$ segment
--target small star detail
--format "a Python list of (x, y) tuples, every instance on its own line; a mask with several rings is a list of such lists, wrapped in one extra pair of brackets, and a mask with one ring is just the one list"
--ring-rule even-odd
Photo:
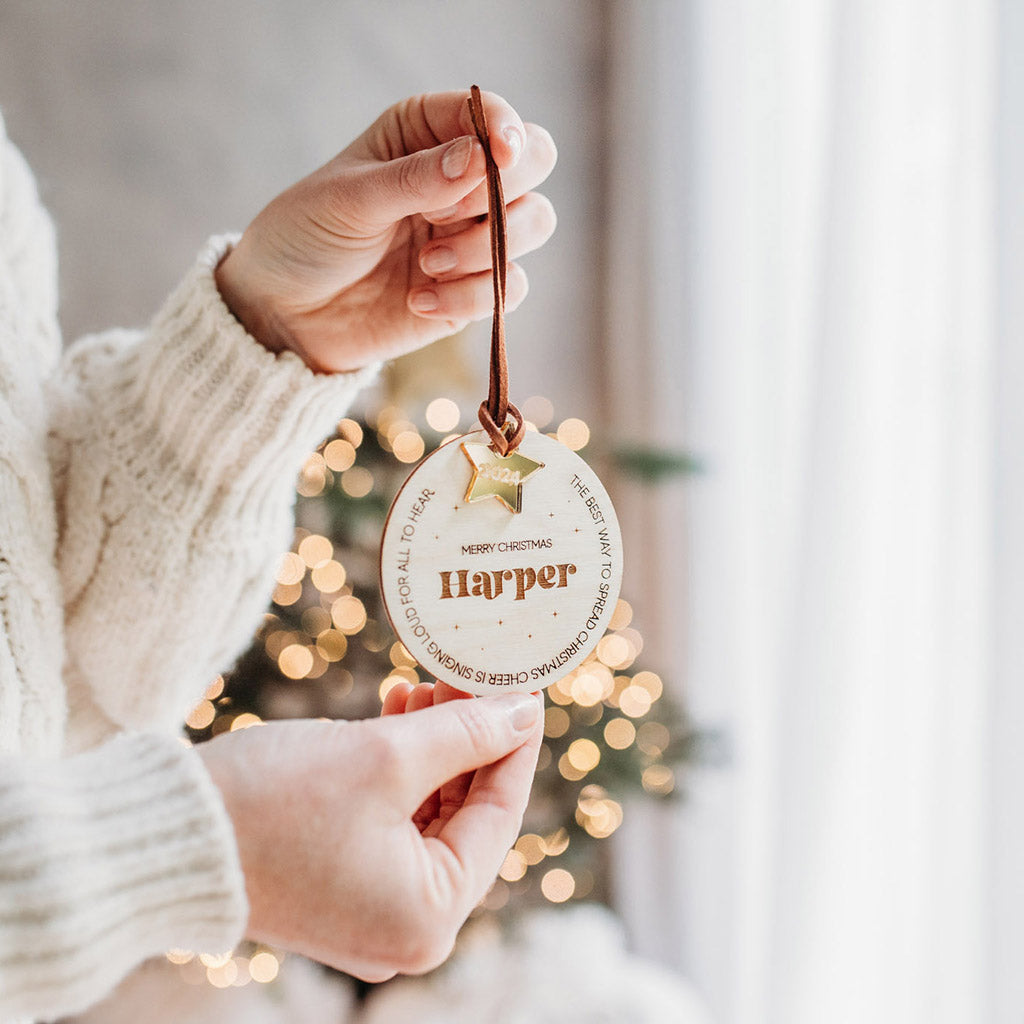
[(474, 469), (465, 500), (470, 503), (494, 497), (513, 513), (522, 512), (522, 486), (528, 479), (545, 465), (529, 458), (516, 451), (504, 456), (498, 455), (489, 445), (473, 442), (465, 442), (460, 446)]

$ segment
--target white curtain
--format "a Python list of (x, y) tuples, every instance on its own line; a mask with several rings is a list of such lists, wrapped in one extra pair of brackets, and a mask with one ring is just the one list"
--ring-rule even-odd
[(703, 990), (723, 1024), (967, 1024), (1021, 1019), (1023, 825), (1013, 771), (1024, 771), (1018, 733), (1022, 625), (1007, 601), (1021, 594), (1021, 443), (999, 429), (1021, 424), (1020, 300), (1004, 297), (1023, 276), (1018, 192), (1022, 106), (1012, 89), (1024, 54), (1019, 5), (988, 0), (696, 0), (682, 2), (612, 4), (613, 62), (608, 244), (608, 399), (618, 429), (689, 447), (705, 460), (706, 472), (683, 488), (624, 499), (624, 517), (638, 561), (653, 644), (700, 721), (727, 729), (732, 763), (693, 775), (689, 804), (676, 815), (637, 812), (619, 843), (619, 898), (640, 947), (682, 966)]

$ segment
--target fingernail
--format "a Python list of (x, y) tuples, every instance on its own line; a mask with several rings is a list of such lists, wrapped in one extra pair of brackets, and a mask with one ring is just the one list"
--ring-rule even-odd
[(449, 180), (456, 180), (466, 172), (472, 155), (473, 147), (473, 139), (467, 136), (458, 139), (449, 145), (442, 157), (441, 166), (444, 177)]
[(505, 699), (507, 703), (506, 712), (509, 716), (514, 729), (521, 732), (531, 731), (536, 725), (540, 712), (540, 702), (535, 696), (524, 694), (509, 695)]
[(510, 148), (513, 155), (512, 166), (517, 163), (523, 150), (524, 142), (522, 134), (518, 128), (512, 127), (508, 127), (503, 130), (503, 137)]
[(432, 275), (448, 273), (457, 267), (457, 257), (455, 251), (447, 246), (438, 246), (422, 252), (420, 258), (421, 269), (427, 274)]
[(437, 293), (428, 289), (424, 289), (411, 293), (409, 300), (410, 307), (413, 311), (420, 312), (430, 312), (436, 310), (439, 304)]

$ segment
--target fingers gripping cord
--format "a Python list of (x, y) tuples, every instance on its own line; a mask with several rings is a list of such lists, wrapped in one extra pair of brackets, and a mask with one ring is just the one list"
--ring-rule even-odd
[(494, 300), (494, 309), (492, 323), (488, 399), (480, 405), (479, 419), (498, 454), (504, 456), (514, 451), (523, 439), (525, 426), (522, 414), (508, 399), (508, 378), (504, 318), (508, 259), (506, 211), (500, 173), (491, 151), (486, 119), (479, 87), (473, 84), (469, 104), (474, 129), (485, 153)]

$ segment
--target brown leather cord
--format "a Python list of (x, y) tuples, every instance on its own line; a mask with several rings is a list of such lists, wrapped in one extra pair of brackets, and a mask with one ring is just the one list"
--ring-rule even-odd
[(492, 447), (502, 456), (509, 454), (518, 447), (525, 433), (525, 425), (522, 414), (508, 399), (508, 378), (504, 318), (508, 258), (506, 211), (500, 173), (491, 151), (486, 119), (479, 87), (473, 84), (469, 104), (474, 129), (485, 153), (494, 300), (494, 308), (492, 324), (488, 399), (480, 405), (479, 416), (481, 424), (491, 439)]

